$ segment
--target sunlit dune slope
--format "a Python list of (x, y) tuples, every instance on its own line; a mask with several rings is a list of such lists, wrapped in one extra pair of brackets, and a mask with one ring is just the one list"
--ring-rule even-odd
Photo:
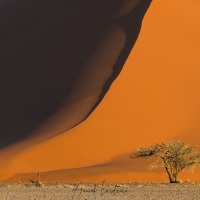
[[(19, 172), (26, 172), (49, 171), (67, 169), (63, 171), (51, 172), (43, 174), (43, 179), (51, 181), (55, 180), (58, 181), (100, 181), (104, 179), (111, 181), (167, 181), (167, 175), (161, 170), (153, 171), (149, 171), (148, 166), (150, 161), (140, 160), (129, 160), (128, 155), (141, 145), (149, 145), (156, 142), (175, 139), (184, 141), (194, 145), (198, 145), (200, 131), (199, 127), (200, 121), (200, 95), (199, 91), (200, 83), (200, 59), (199, 55), (200, 39), (200, 29), (199, 25), (200, 17), (199, 11), (200, 7), (200, 2), (196, 0), (187, 1), (183, 0), (173, 1), (175, 0), (161, 1), (154, 0), (145, 18), (140, 36), (119, 77), (114, 83), (102, 102), (93, 113), (85, 122), (65, 133), (49, 140), (33, 146), (15, 154), (2, 166), (2, 170), (12, 173)], [(199, 169), (197, 169), (195, 175), (183, 174), (182, 179), (188, 178), (192, 180), (199, 180)], [(33, 175), (19, 175), (18, 178), (24, 180)]]

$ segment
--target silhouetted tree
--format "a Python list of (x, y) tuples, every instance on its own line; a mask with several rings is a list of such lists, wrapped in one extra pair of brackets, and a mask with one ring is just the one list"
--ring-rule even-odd
[(187, 144), (183, 142), (173, 141), (172, 142), (166, 143), (163, 142), (158, 144), (155, 144), (147, 148), (140, 147), (138, 150), (131, 155), (131, 158), (146, 158), (152, 156), (158, 157), (159, 159), (154, 162), (151, 166), (151, 168), (154, 168), (162, 166), (165, 167), (167, 173), (169, 177), (170, 183), (178, 183), (179, 181), (178, 177), (179, 173), (183, 170), (190, 169), (195, 166), (195, 165), (200, 164), (200, 154), (196, 151), (194, 147), (191, 147)]

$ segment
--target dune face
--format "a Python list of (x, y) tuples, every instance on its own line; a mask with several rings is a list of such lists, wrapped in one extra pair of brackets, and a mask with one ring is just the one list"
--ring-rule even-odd
[(53, 0), (11, 0), (9, 1), (1, 1), (0, 6), (0, 108), (0, 147), (2, 148), (25, 139), (31, 138), (25, 146), (38, 142), (59, 134), (77, 125), (89, 116), (101, 101), (112, 83), (120, 72), (139, 34), (143, 16), (148, 8), (151, 0), (78, 0), (74, 1), (68, 0), (57, 1)]
[[(2, 150), (0, 151), (6, 158), (0, 157), (1, 176), (10, 170), (10, 173), (22, 173), (35, 172), (32, 174), (22, 174), (18, 175), (15, 181), (21, 180), (28, 181), (28, 178), (36, 177), (38, 171), (45, 172), (41, 174), (41, 179), (49, 181), (109, 181), (148, 181), (163, 182), (169, 180), (163, 168), (150, 171), (149, 166), (152, 160), (137, 159), (133, 160), (129, 159), (129, 155), (139, 146), (148, 146), (161, 141), (179, 140), (190, 144), (194, 146), (199, 145), (199, 139), (200, 131), (199, 127), (200, 99), (199, 89), (200, 83), (200, 59), (199, 55), (200, 39), (200, 30), (199, 26), (200, 16), (199, 12), (200, 6), (200, 2), (196, 0), (189, 1), (185, 0), (169, 0), (167, 1), (153, 1), (145, 16), (139, 38), (116, 81), (115, 80), (102, 102), (84, 122), (60, 135), (40, 143), (27, 148), (17, 153), (11, 157), (6, 156), (6, 152)], [(192, 181), (199, 181), (200, 173), (198, 168), (192, 173), (186, 173), (180, 174), (180, 179), (184, 181), (189, 178)], [(126, 6), (123, 9), (115, 16), (122, 17)], [(13, 146), (7, 149), (13, 153), (17, 149)], [(119, 29), (114, 29), (118, 31), (117, 37), (121, 36)]]
[[(40, 171), (42, 181), (88, 182), (103, 181), (144, 181), (163, 182), (168, 181), (167, 172), (162, 168), (149, 171), (149, 164), (153, 163), (151, 159), (130, 159), (129, 155), (140, 146), (148, 146), (163, 141), (180, 140), (198, 148), (199, 151), (200, 125), (200, 95), (199, 91), (200, 83), (200, 59), (199, 55), (200, 39), (200, 29), (199, 25), (200, 17), (200, 1), (195, 0), (189, 1), (185, 0), (153, 1), (145, 16), (139, 37), (122, 70), (103, 100), (88, 118), (77, 126), (48, 140), (29, 146), (32, 141), (36, 142), (36, 138), (30, 137), (22, 142), (0, 150), (0, 180), (7, 179), (3, 175), (11, 173), (9, 181), (26, 181), (30, 178), (37, 179), (37, 172)], [(119, 51), (113, 51), (110, 44), (115, 43), (114, 49), (123, 48), (124, 42), (129, 37), (124, 37), (124, 32), (120, 26), (114, 26), (101, 41), (97, 51), (93, 52), (92, 57), (87, 63), (88, 72), (100, 55), (105, 58), (107, 54), (104, 50), (104, 44), (109, 52), (115, 53), (112, 59), (98, 59), (102, 62), (114, 63), (114, 59), (119, 55)], [(125, 16), (138, 2), (127, 1), (127, 4), (121, 4), (121, 8), (115, 14), (116, 20)], [(183, 181), (190, 180), (199, 182), (200, 172), (198, 166), (193, 173), (182, 172), (179, 178)], [(59, 112), (65, 116), (64, 100)], [(54, 133), (58, 129), (53, 123), (58, 123), (52, 118), (51, 130), (55, 127)], [(105, 76), (115, 71), (102, 71)], [(65, 117), (57, 117), (59, 123)], [(15, 151), (23, 147), (28, 147), (20, 151)], [(98, 71), (94, 70), (89, 72), (93, 74)], [(50, 121), (46, 120), (48, 128)], [(86, 97), (85, 101), (92, 100)], [(96, 80), (100, 77), (95, 75)], [(11, 156), (12, 152), (16, 153)], [(77, 117), (77, 113), (73, 117)]]

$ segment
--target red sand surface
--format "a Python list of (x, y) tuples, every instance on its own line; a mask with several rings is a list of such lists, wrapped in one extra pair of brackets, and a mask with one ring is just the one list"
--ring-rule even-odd
[[(10, 147), (1, 152), (1, 176), (8, 174), (43, 171), (66, 170), (55, 172), (51, 172), (43, 174), (43, 178), (48, 181), (101, 181), (105, 179), (109, 181), (167, 181), (167, 175), (160, 170), (154, 171), (149, 171), (148, 166), (149, 161), (143, 160), (132, 160), (128, 158), (129, 154), (135, 150), (139, 145), (150, 145), (156, 142), (176, 139), (195, 145), (199, 145), (199, 138), (200, 130), (199, 126), (200, 112), (200, 95), (199, 91), (200, 81), (200, 59), (199, 55), (200, 39), (200, 29), (199, 25), (200, 17), (199, 11), (200, 7), (200, 2), (196, 0), (188, 1), (184, 0), (154, 1), (153, 2), (145, 17), (139, 38), (123, 70), (118, 78), (114, 83), (105, 98), (94, 112), (85, 122), (65, 133), (41, 143), (25, 149), (7, 158), (16, 146)], [(200, 181), (198, 167), (195, 174), (183, 174), (182, 179), (190, 178), (191, 180)]]

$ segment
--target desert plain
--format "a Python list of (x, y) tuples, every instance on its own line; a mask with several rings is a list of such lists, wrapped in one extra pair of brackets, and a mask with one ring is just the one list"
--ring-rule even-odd
[(176, 199), (181, 200), (198, 200), (200, 193), (200, 183), (184, 183), (180, 184), (158, 183), (107, 183), (103, 182), (101, 183), (79, 183), (75, 184), (63, 183), (46, 183), (41, 187), (39, 188), (34, 185), (30, 184), (0, 184), (0, 188), (1, 200), (14, 200), (12, 199), (21, 200), (53, 200), (57, 199), (62, 200), (134, 200), (172, 200)]

